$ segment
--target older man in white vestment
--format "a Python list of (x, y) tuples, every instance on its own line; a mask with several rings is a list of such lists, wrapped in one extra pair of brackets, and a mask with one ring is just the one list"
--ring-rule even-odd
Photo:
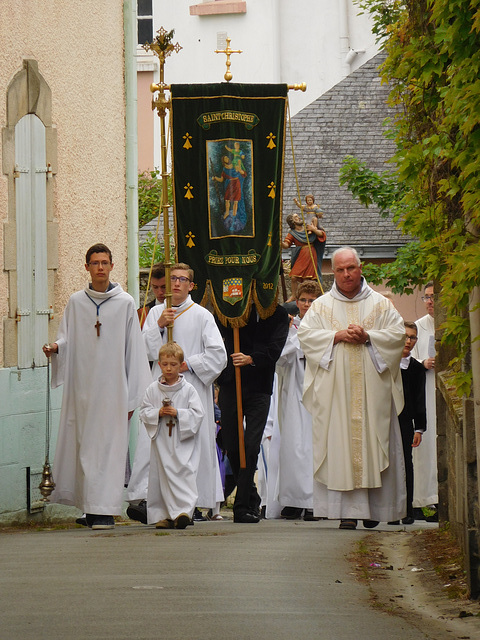
[(71, 296), (66, 306), (55, 343), (43, 346), (45, 355), (52, 358), (52, 388), (64, 384), (59, 432), (53, 467), (53, 473), (56, 486), (50, 501), (79, 507), (86, 515), (86, 523), (93, 529), (110, 529), (114, 527), (114, 516), (122, 513), (123, 494), (129, 434), (128, 422), (134, 410), (140, 406), (144, 392), (151, 381), (151, 375), (138, 321), (135, 300), (117, 283), (110, 282), (110, 275), (113, 265), (111, 252), (104, 244), (96, 244), (87, 251), (85, 267), (91, 278), (91, 284)]
[[(161, 374), (158, 362), (158, 353), (161, 346), (167, 342), (167, 326), (173, 323), (173, 340), (181, 346), (185, 355), (185, 362), (181, 369), (186, 380), (193, 385), (200, 397), (205, 413), (198, 435), (200, 446), (200, 462), (197, 476), (198, 506), (214, 510), (223, 499), (223, 491), (215, 445), (216, 429), (212, 384), (226, 365), (227, 357), (222, 338), (211, 313), (193, 301), (189, 293), (194, 286), (192, 269), (186, 264), (180, 263), (172, 266), (171, 272), (172, 288), (172, 308), (166, 308), (164, 304), (153, 307), (146, 318), (143, 328), (143, 335), (149, 359), (155, 362), (152, 372), (154, 379)], [(136, 452), (127, 497), (130, 502), (146, 499), (150, 453), (141, 443), (145, 440), (145, 433), (139, 436), (139, 447)], [(143, 504), (138, 509), (128, 508), (127, 514), (134, 519), (142, 520)]]
[(332, 261), (335, 281), (331, 291), (314, 301), (298, 329), (298, 337), (306, 358), (304, 404), (313, 417), (314, 495), (314, 516), (341, 519), (340, 528), (355, 529), (358, 518), (369, 528), (377, 525), (379, 521), (394, 521), (406, 515), (404, 460), (398, 416), (404, 406), (400, 368), (405, 332), (402, 319), (389, 300), (369, 287), (362, 276), (362, 268), (357, 252), (348, 246), (333, 252)]

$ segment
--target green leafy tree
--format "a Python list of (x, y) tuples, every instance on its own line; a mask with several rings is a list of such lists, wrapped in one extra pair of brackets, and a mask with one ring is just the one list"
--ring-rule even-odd
[[(138, 206), (139, 228), (141, 228), (161, 213), (162, 201), (162, 180), (158, 169), (141, 173), (138, 177)], [(153, 263), (165, 261), (165, 251), (163, 239), (159, 238), (155, 242), (155, 235), (151, 232), (149, 232), (145, 241), (139, 245), (139, 267), (146, 268), (151, 267), (153, 254), (154, 256)], [(169, 178), (168, 183), (168, 202), (172, 203), (172, 188), (171, 181)], [(171, 246), (171, 259), (172, 261), (174, 252)]]
[[(443, 342), (455, 347), (460, 362), (469, 347), (469, 328), (468, 309), (470, 292), (480, 284), (480, 252), (478, 243), (480, 218), (480, 0), (359, 0), (357, 4), (373, 17), (377, 36), (384, 44), (387, 56), (381, 68), (382, 79), (391, 87), (389, 102), (396, 110), (397, 115), (391, 122), (391, 130), (397, 149), (392, 159), (392, 170), (399, 187), (393, 213), (403, 231), (419, 241), (413, 248), (415, 273), (421, 271), (424, 280), (436, 279), (441, 285), (441, 302), (445, 306), (448, 318), (444, 325)], [(457, 380), (459, 391), (468, 391), (468, 379), (459, 373)], [(396, 265), (401, 272), (401, 260)]]

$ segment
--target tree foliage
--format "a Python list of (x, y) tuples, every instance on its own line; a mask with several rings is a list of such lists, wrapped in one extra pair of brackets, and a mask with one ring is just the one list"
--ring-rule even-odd
[[(155, 170), (142, 172), (138, 177), (138, 206), (139, 228), (141, 228), (162, 213), (162, 180), (159, 176), (161, 171)], [(155, 239), (155, 234), (149, 232), (145, 241), (139, 245), (139, 266), (145, 268), (151, 267), (153, 257), (153, 262), (163, 262), (165, 258), (164, 242), (162, 238)], [(172, 203), (172, 190), (171, 181), (169, 178), (168, 187), (168, 202)]]
[(389, 102), (396, 110), (397, 115), (391, 122), (391, 132), (397, 149), (392, 161), (392, 169), (399, 187), (393, 213), (405, 234), (418, 239), (415, 255), (414, 272), (422, 272), (424, 280), (436, 279), (441, 285), (441, 302), (445, 306), (448, 318), (444, 325), (443, 342), (454, 346), (461, 359), (469, 346), (468, 304), (470, 292), (480, 284), (480, 254), (478, 241), (480, 219), (480, 0), (358, 0), (360, 8), (374, 18), (376, 36), (384, 42), (387, 56), (381, 68), (382, 79), (391, 87)]
[[(162, 181), (161, 176), (159, 179), (160, 172), (157, 170), (151, 170), (139, 174), (138, 179), (138, 205), (139, 229), (156, 217), (161, 213), (162, 195)], [(171, 185), (169, 184), (168, 193), (171, 199)]]

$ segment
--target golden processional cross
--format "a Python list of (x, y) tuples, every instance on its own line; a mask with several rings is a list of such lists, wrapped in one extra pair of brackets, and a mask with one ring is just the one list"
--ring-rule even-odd
[(231, 62), (230, 58), (231, 54), (236, 53), (241, 54), (243, 50), (234, 50), (230, 48), (231, 38), (227, 37), (226, 39), (227, 47), (223, 50), (215, 50), (215, 53), (224, 53), (227, 57), (226, 62), (227, 70), (224, 76), (225, 80), (228, 82), (232, 80), (233, 76), (230, 70)]

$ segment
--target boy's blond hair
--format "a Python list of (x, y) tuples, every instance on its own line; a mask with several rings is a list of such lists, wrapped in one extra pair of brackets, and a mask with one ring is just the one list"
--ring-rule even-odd
[(184, 353), (181, 347), (175, 342), (169, 342), (161, 346), (159, 351), (158, 358), (159, 362), (163, 356), (172, 356), (178, 359), (181, 364), (184, 360)]

